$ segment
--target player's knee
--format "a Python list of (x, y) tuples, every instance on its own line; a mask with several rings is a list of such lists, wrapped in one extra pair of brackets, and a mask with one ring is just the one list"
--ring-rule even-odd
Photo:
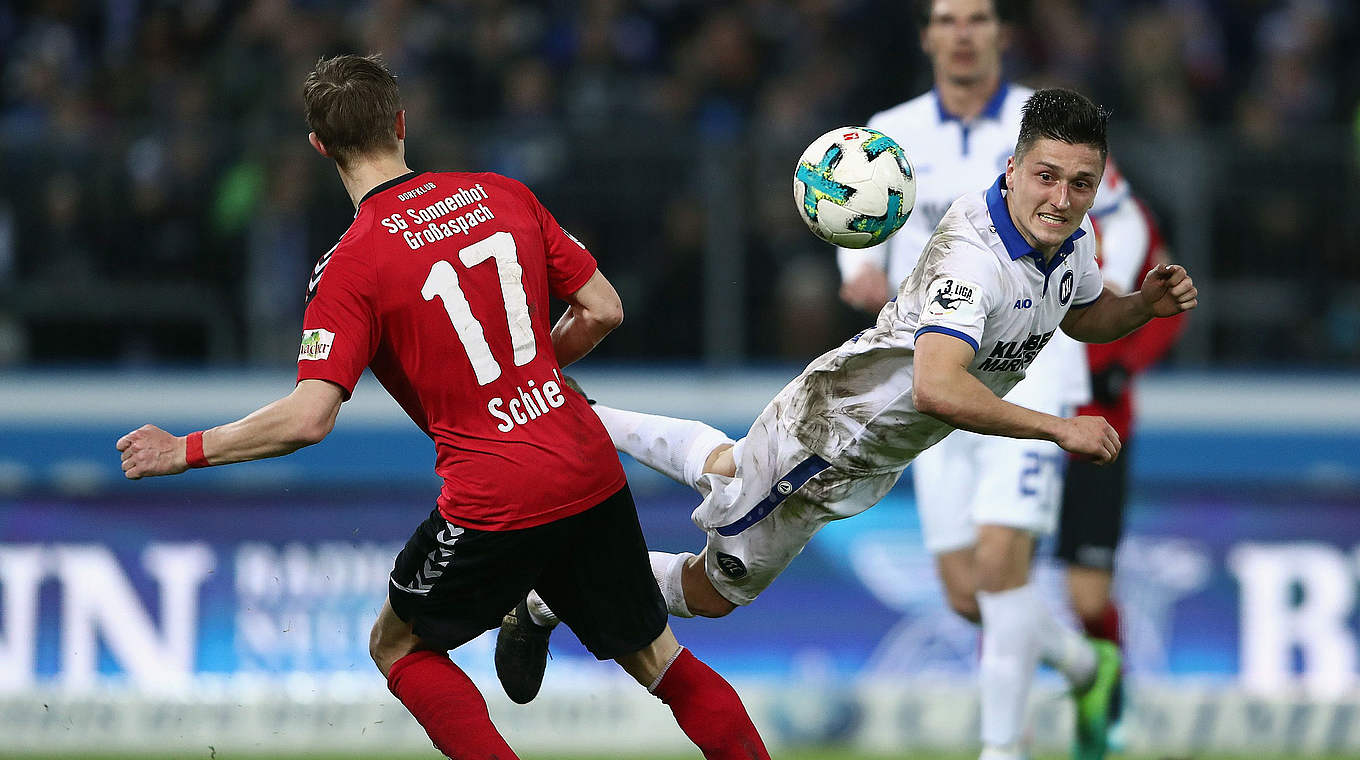
[(1097, 624), (1103, 620), (1110, 602), (1108, 596), (1096, 593), (1076, 593), (1071, 595), (1072, 608), (1074, 613), (1083, 623), (1088, 625)]
[(947, 600), (950, 607), (954, 612), (972, 623), (977, 624), (981, 623), (981, 612), (975, 594), (952, 590), (947, 591)]
[(984, 526), (979, 535), (979, 539), (974, 554), (978, 589), (983, 591), (998, 592), (1024, 585), (1028, 580), (1032, 538), (1018, 529), (1000, 526)]
[(393, 665), (403, 657), (415, 650), (415, 644), (417, 640), (410, 636), (394, 635), (393, 629), (389, 626), (384, 625), (384, 621), (381, 616), (371, 630), (369, 640), (369, 651), (370, 657), (380, 672), (386, 677)]
[(704, 472), (725, 477), (735, 477), (735, 460), (732, 453), (735, 446), (729, 442), (716, 447), (709, 455), (705, 463)]
[(685, 600), (691, 612), (698, 616), (709, 618), (717, 618), (726, 616), (738, 606), (715, 593), (700, 600)]
[(691, 614), (702, 617), (715, 618), (726, 616), (738, 606), (718, 592), (707, 572), (707, 562), (708, 554), (707, 549), (703, 554), (693, 557), (686, 562), (682, 574), (682, 588), (685, 605)]

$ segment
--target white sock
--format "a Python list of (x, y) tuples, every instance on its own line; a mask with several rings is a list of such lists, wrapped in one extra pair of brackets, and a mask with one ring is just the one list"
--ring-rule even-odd
[(535, 590), (531, 590), (527, 596), (527, 605), (531, 620), (537, 625), (550, 628), (556, 626), (560, 621), (556, 614), (548, 607)]
[(984, 746), (999, 751), (1012, 750), (1020, 746), (1031, 683), (1038, 665), (1039, 653), (1039, 622), (1034, 610), (1042, 604), (1032, 585), (1000, 592), (977, 592), (982, 620), (982, 650), (979, 668), (981, 715), (981, 736)]
[(649, 557), (652, 569), (670, 614), (679, 617), (690, 618), (695, 616), (689, 609), (683, 593), (682, 573), (685, 563), (696, 555), (687, 552), (677, 554), (655, 551), (649, 551)]
[(604, 424), (616, 448), (661, 473), (692, 487), (696, 487), (708, 457), (717, 446), (734, 443), (724, 433), (702, 422), (648, 414), (613, 408), (597, 403), (592, 407)]
[(1041, 661), (1059, 671), (1073, 688), (1082, 688), (1089, 684), (1096, 674), (1098, 658), (1094, 647), (1081, 633), (1062, 624), (1049, 607), (1039, 600), (1038, 604), (1041, 608), (1039, 616), (1039, 640)]

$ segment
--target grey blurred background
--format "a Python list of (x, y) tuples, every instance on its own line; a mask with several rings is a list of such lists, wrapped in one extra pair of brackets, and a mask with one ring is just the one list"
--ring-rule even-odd
[[(921, 93), (931, 84), (908, 3), (889, 0), (607, 0), (523, 2), (480, 0), (347, 2), (343, 0), (5, 0), (0, 18), (0, 367), (287, 364), (296, 348), (307, 269), (343, 232), (353, 211), (331, 165), (308, 148), (300, 101), (301, 80), (319, 55), (383, 52), (404, 88), (412, 168), (492, 170), (523, 179), (594, 253), (624, 298), (629, 319), (596, 353), (604, 359), (732, 364), (807, 360), (867, 323), (837, 300), (834, 252), (802, 229), (790, 197), (794, 159), (814, 136)], [(1320, 369), (1360, 367), (1360, 194), (1357, 189), (1360, 11), (1344, 0), (1034, 0), (1020, 4), (1006, 72), (1024, 84), (1075, 86), (1113, 110), (1113, 151), (1136, 189), (1158, 213), (1178, 259), (1189, 265), (1204, 296), (1172, 363), (1186, 368)]]

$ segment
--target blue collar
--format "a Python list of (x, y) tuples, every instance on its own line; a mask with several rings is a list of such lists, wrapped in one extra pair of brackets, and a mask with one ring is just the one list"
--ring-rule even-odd
[[(1043, 270), (1043, 254), (1031, 247), (1018, 230), (1009, 216), (1007, 203), (1002, 193), (1005, 180), (1004, 172), (986, 192), (986, 199), (993, 226), (1001, 239), (1011, 259), (1016, 260), (1026, 256), (1034, 257), (1037, 265)], [(1063, 242), (1053, 260), (1048, 272), (1073, 252), (1076, 240), (1082, 237), (1087, 233), (1080, 227)]]
[[(977, 119), (989, 119), (996, 120), (1000, 119), (1002, 110), (1009, 88), (1009, 84), (1003, 80), (995, 93), (984, 106)], [(948, 121), (958, 121), (962, 123), (962, 118), (947, 111), (944, 106), (937, 89), (933, 90), (936, 100), (938, 116), (941, 123)]]

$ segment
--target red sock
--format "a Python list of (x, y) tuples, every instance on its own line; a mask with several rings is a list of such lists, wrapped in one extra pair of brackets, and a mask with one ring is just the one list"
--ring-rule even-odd
[(1109, 601), (1098, 617), (1088, 620), (1083, 620), (1083, 626), (1087, 634), (1093, 637), (1111, 641), (1122, 648), (1122, 638), (1120, 632), (1120, 617), (1118, 609), (1113, 601)]
[(417, 651), (404, 656), (393, 665), (388, 674), (388, 687), (424, 728), (437, 749), (454, 760), (519, 760), (492, 724), (484, 699), (472, 681), (444, 654), (431, 651)]
[(653, 693), (670, 707), (679, 726), (708, 760), (769, 760), (769, 756), (738, 695), (728, 682), (689, 652), (683, 648), (665, 672)]

